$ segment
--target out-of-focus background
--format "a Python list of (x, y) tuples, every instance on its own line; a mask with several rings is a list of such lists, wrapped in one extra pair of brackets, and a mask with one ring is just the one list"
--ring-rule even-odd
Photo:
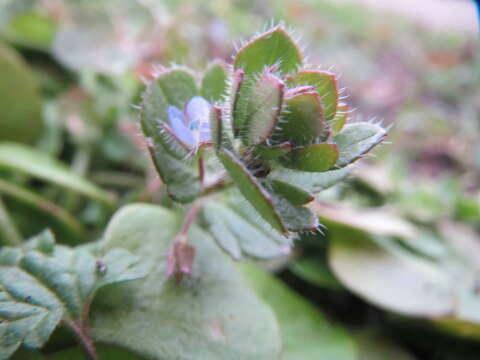
[[(355, 328), (376, 328), (407, 352), (393, 359), (478, 359), (480, 332), (479, 266), (480, 250), (480, 61), (478, 23), (473, 0), (291, 0), (284, 1), (214, 0), (0, 0), (0, 216), (4, 226), (0, 238), (29, 236), (48, 226), (53, 229), (64, 243), (74, 244), (97, 238), (115, 207), (134, 201), (159, 202), (161, 186), (146, 157), (136, 123), (142, 80), (150, 78), (155, 65), (183, 64), (202, 71), (214, 58), (229, 61), (236, 44), (273, 23), (284, 22), (302, 41), (310, 63), (339, 74), (353, 119), (371, 119), (390, 127), (388, 142), (358, 166), (353, 177), (344, 185), (326, 191), (318, 197), (319, 212), (327, 227), (324, 244), (307, 238), (301, 240), (287, 268), (283, 267), (279, 277), (329, 316)], [(448, 302), (436, 292), (439, 288), (424, 269), (426, 264), (457, 288)], [(344, 228), (373, 242), (357, 245), (357, 251), (346, 251), (338, 239), (349, 236)], [(58, 171), (57, 161), (90, 183), (80, 183)]]

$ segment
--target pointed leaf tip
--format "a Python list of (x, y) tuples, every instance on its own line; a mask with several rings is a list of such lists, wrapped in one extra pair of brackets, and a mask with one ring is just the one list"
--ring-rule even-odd
[(295, 71), (303, 65), (303, 55), (300, 49), (283, 26), (279, 25), (267, 31), (254, 37), (242, 46), (238, 51), (234, 60), (234, 69), (242, 68), (247, 75), (258, 73), (262, 71), (267, 67), (278, 66), (278, 71), (282, 74), (287, 74)]

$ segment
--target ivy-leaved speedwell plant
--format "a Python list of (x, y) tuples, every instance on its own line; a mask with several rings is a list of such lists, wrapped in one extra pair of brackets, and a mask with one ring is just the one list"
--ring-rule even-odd
[(141, 105), (141, 125), (149, 152), (169, 197), (174, 203), (171, 210), (152, 205), (140, 204), (125, 206), (112, 218), (102, 239), (98, 242), (73, 248), (56, 244), (50, 231), (43, 233), (19, 246), (0, 248), (0, 360), (8, 359), (20, 348), (37, 349), (43, 347), (59, 325), (72, 330), (90, 359), (96, 359), (98, 355), (95, 344), (115, 345), (140, 357), (152, 359), (279, 359), (282, 353), (279, 326), (271, 309), (246, 286), (230, 260), (223, 255), (219, 247), (235, 260), (245, 256), (263, 259), (273, 258), (289, 251), (296, 233), (314, 231), (320, 226), (317, 215), (308, 207), (317, 193), (339, 182), (349, 174), (352, 163), (359, 159), (384, 139), (386, 132), (379, 124), (358, 122), (350, 123), (348, 105), (342, 101), (334, 74), (304, 65), (303, 52), (287, 30), (280, 25), (256, 36), (238, 49), (230, 65), (215, 61), (201, 77), (185, 67), (160, 68), (147, 86)]
[[(152, 158), (170, 197), (177, 202), (187, 204), (195, 215), (200, 206), (202, 225), (211, 232), (220, 246), (236, 259), (245, 254), (259, 258), (273, 257), (289, 250), (293, 233), (316, 230), (319, 226), (317, 217), (307, 206), (314, 198), (315, 194), (343, 179), (350, 171), (349, 165), (359, 159), (384, 139), (386, 132), (380, 125), (368, 122), (348, 123), (349, 111), (339, 92), (336, 77), (333, 73), (306, 66), (302, 50), (283, 26), (279, 25), (246, 41), (234, 55), (232, 64), (215, 63), (208, 68), (199, 84), (193, 71), (183, 67), (161, 68), (145, 90), (142, 106), (142, 126)], [(187, 238), (181, 234), (171, 255), (172, 271), (190, 272), (194, 250), (186, 244)]]

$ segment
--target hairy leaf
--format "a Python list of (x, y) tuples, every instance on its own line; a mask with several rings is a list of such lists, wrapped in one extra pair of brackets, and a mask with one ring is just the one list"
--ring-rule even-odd
[(277, 257), (284, 254), (289, 251), (291, 240), (274, 231), (266, 224), (259, 219), (254, 209), (247, 203), (241, 202), (233, 196), (224, 202), (209, 202), (204, 205), (203, 219), (204, 217), (205, 228), (209, 230), (219, 245), (234, 259), (240, 259), (243, 254), (256, 258), (265, 259)]
[(189, 71), (177, 67), (164, 72), (148, 86), (144, 94), (142, 105), (142, 117), (141, 121), (143, 132), (148, 139), (150, 152), (157, 170), (164, 183), (167, 185), (167, 189), (172, 198), (180, 202), (190, 202), (200, 193), (201, 189), (198, 175), (195, 168), (185, 160), (188, 155), (187, 150), (168, 132), (162, 128), (168, 125), (168, 106), (174, 106), (179, 109), (183, 109), (184, 105), (193, 97), (199, 94), (194, 78)]
[(307, 172), (288, 169), (277, 169), (269, 175), (269, 179), (282, 181), (296, 187), (303, 189), (303, 190), (314, 194), (326, 189), (338, 183), (346, 178), (351, 172), (350, 167), (346, 167), (338, 170), (331, 170), (326, 172), (318, 173)]
[(387, 135), (386, 131), (381, 126), (369, 123), (356, 123), (345, 126), (341, 132), (334, 136), (334, 142), (338, 145), (339, 153), (339, 158), (336, 165), (339, 167), (343, 167), (357, 160), (363, 156), (382, 141)]
[(294, 150), (282, 159), (282, 164), (289, 168), (307, 172), (324, 172), (331, 169), (337, 162), (339, 155), (338, 149), (336, 144), (322, 143), (309, 145), (297, 150)]
[(208, 68), (202, 80), (201, 92), (201, 96), (211, 103), (221, 102), (226, 94), (227, 82), (227, 75), (226, 64), (220, 61), (218, 61), (211, 64)]
[(280, 341), (273, 313), (247, 289), (232, 263), (215, 245), (209, 235), (197, 228), (191, 228), (188, 237), (190, 244), (196, 248), (196, 256), (192, 271), (192, 277), (179, 283), (167, 276), (166, 258), (179, 225), (179, 220), (174, 213), (158, 206), (137, 204), (123, 208), (112, 219), (107, 229), (103, 242), (105, 250), (121, 246), (139, 256), (152, 267), (149, 275), (141, 280), (103, 289), (93, 305), (92, 332), (97, 342), (112, 344), (128, 350), (144, 358), (164, 360), (184, 359), (235, 360), (262, 360), (279, 359)]
[(277, 123), (282, 106), (284, 83), (277, 77), (269, 72), (264, 72), (252, 88), (252, 95), (248, 104), (248, 117), (246, 122), (243, 136), (247, 144), (252, 145), (257, 145), (263, 143), (272, 133)]
[(272, 180), (271, 183), (272, 190), (286, 199), (290, 202), (295, 205), (304, 205), (314, 200), (314, 196), (308, 192), (307, 192), (302, 189), (282, 181), (278, 180)]
[(288, 79), (287, 83), (288, 85), (297, 87), (302, 86), (313, 86), (315, 90), (320, 97), (323, 108), (325, 119), (330, 122), (333, 120), (337, 111), (338, 94), (336, 78), (334, 74), (327, 72), (311, 70), (304, 70), (306, 71), (301, 71)]
[(145, 268), (138, 265), (138, 259), (123, 249), (112, 249), (102, 258), (95, 257), (86, 247), (73, 249), (55, 244), (52, 234), (47, 231), (27, 242), (23, 248), (15, 248), (5, 247), (0, 250), (0, 334), (0, 359), (6, 359), (22, 345), (28, 348), (40, 348), (49, 338), (54, 329), (59, 325), (60, 321), (75, 322), (81, 317), (85, 304), (89, 303), (97, 290), (105, 285), (139, 278), (145, 275)]
[(308, 144), (321, 135), (325, 129), (326, 125), (324, 120), (323, 109), (318, 95), (314, 92), (305, 92), (286, 99), (285, 100), (286, 110), (282, 115), (282, 119), (279, 125), (280, 129), (277, 135), (282, 141), (289, 141), (296, 145), (301, 145)]
[(237, 186), (244, 197), (255, 209), (263, 219), (269, 223), (275, 230), (281, 233), (285, 233), (286, 229), (279, 215), (274, 208), (271, 197), (259, 182), (249, 171), (241, 161), (232, 153), (225, 149), (217, 153), (220, 159), (233, 181)]
[(347, 104), (345, 103), (339, 103), (337, 109), (337, 111), (334, 118), (331, 120), (330, 125), (334, 133), (336, 133), (340, 132), (348, 121), (349, 117), (349, 108)]
[(291, 73), (298, 69), (303, 63), (303, 55), (298, 46), (293, 40), (283, 26), (279, 25), (268, 31), (260, 34), (247, 42), (240, 48), (235, 56), (234, 63), (235, 70), (240, 68), (244, 70), (247, 75), (258, 73), (262, 71), (267, 67), (278, 65), (278, 71), (282, 74), (286, 74)]
[(298, 47), (283, 26), (277, 26), (272, 29), (255, 37), (246, 43), (240, 48), (235, 56), (233, 65), (235, 71), (232, 107), (233, 113), (233, 121), (236, 134), (243, 129), (244, 125), (248, 122), (249, 110), (249, 103), (253, 98), (253, 88), (259, 74), (266, 69), (275, 70), (282, 75), (294, 72), (303, 64), (303, 55)]

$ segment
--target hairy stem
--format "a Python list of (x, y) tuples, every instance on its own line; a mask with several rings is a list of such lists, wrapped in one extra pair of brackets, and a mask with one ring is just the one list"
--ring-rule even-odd
[(187, 239), (187, 235), (190, 227), (194, 221), (198, 213), (201, 208), (202, 201), (200, 200), (196, 200), (192, 205), (185, 216), (185, 218), (181, 228), (175, 239), (175, 242), (186, 242)]
[(86, 327), (82, 320), (78, 321), (80, 322), (74, 321), (65, 321), (66, 325), (70, 328), (76, 337), (78, 342), (85, 354), (87, 360), (98, 360), (98, 357), (93, 339), (90, 336)]

